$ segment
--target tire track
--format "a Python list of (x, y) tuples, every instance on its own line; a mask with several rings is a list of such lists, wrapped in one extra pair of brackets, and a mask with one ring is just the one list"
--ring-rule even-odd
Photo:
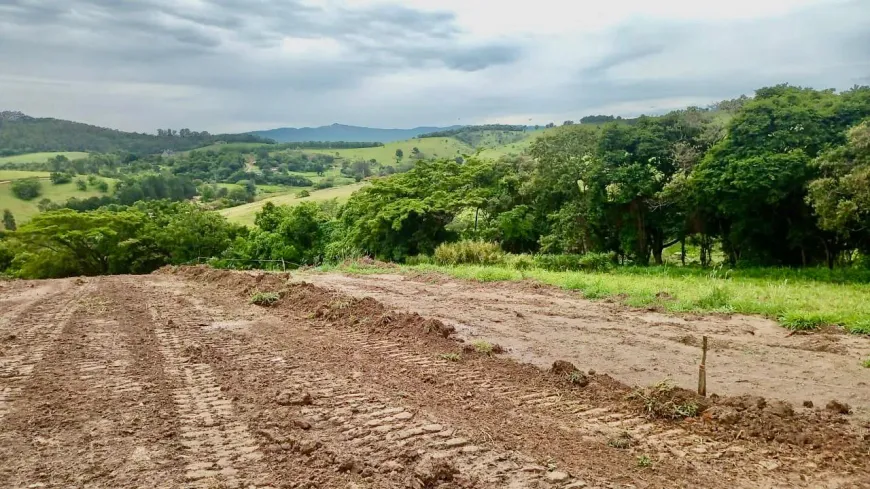
[[(361, 379), (333, 373), (337, 366), (312, 359), (318, 352), (285, 351), (277, 345), (265, 350), (254, 344), (269, 341), (257, 336), (258, 341), (241, 341), (240, 336), (228, 330), (209, 326), (217, 320), (223, 321), (228, 318), (213, 304), (205, 305), (178, 295), (176, 300), (198, 313), (176, 329), (176, 349), (185, 344), (197, 344), (225, 362), (233, 362), (259, 379), (269, 378), (272, 389), (280, 387), (283, 393), (274, 402), (291, 408), (308, 433), (317, 433), (301, 444), (305, 452), (313, 446), (323, 446), (332, 453), (341, 454), (335, 461), (337, 471), (361, 465), (378, 471), (399, 487), (424, 487), (432, 476), (430, 467), (445, 463), (463, 476), (489, 487), (524, 489), (552, 485), (556, 487), (582, 487), (579, 481), (562, 472), (548, 472), (531, 457), (518, 452), (501, 450), (488, 441), (475, 440), (473, 436), (421, 410), (410, 407), (360, 382)], [(286, 442), (287, 435), (268, 433), (267, 438), (279, 445)], [(290, 365), (285, 358), (288, 354), (307, 357), (301, 364)], [(301, 344), (318, 342), (306, 337)], [(301, 336), (306, 328), (293, 330)]]
[[(36, 367), (61, 333), (76, 309), (77, 299), (64, 292), (25, 310), (11, 321), (14, 325), (13, 333), (6, 333), (15, 339), (4, 344), (7, 350), (0, 360), (0, 422), (11, 411), (12, 405), (20, 395)], [(87, 286), (79, 293), (87, 293), (92, 287)]]
[(165, 372), (181, 386), (173, 389), (172, 395), (179, 417), (180, 442), (186, 451), (185, 479), (188, 487), (212, 488), (217, 484), (223, 484), (227, 487), (252, 487), (268, 487), (268, 481), (262, 480), (266, 470), (258, 462), (263, 456), (255, 440), (244, 423), (236, 419), (231, 400), (223, 395), (209, 364), (197, 362), (198, 345), (192, 341), (172, 323), (166, 312), (149, 303), (149, 310), (156, 325), (169, 323), (169, 327), (156, 326), (154, 330), (159, 342), (159, 350), (165, 359)]

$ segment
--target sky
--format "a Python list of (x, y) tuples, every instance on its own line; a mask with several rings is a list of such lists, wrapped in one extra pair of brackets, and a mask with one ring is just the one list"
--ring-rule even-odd
[(841, 89), (870, 84), (870, 0), (605, 0), (400, 0), (0, 0), (0, 110), (19, 110), (33, 116), (69, 119), (119, 129), (153, 133), (159, 128), (238, 132), (281, 127), (317, 126), (338, 123), (393, 128), (489, 123), (544, 124), (599, 114), (632, 116), (709, 103), (753, 92), (756, 88), (780, 83)]

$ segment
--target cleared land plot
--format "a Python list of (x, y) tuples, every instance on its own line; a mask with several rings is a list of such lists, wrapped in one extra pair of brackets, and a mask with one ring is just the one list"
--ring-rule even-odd
[(271, 202), (276, 205), (295, 205), (304, 202), (316, 202), (337, 199), (341, 202), (346, 201), (352, 193), (366, 185), (363, 183), (347, 185), (320, 190), (312, 190), (309, 197), (301, 198), (296, 197), (297, 193), (304, 189), (297, 189), (285, 194), (272, 197), (268, 197), (255, 202), (218, 211), (231, 222), (248, 225), (253, 225), (256, 214), (264, 206), (266, 202)]
[(4, 170), (0, 170), (0, 182), (9, 181), (20, 179), (31, 178), (47, 178), (50, 176), (50, 172), (32, 171)]
[[(627, 307), (620, 303), (625, 296), (602, 301), (587, 300), (578, 294), (528, 282), (485, 282), (450, 279), (443, 275), (409, 269), (406, 274), (341, 275), (337, 274), (306, 274), (303, 279), (359, 297), (370, 296), (397, 309), (415, 312), (453, 324), (468, 341), (483, 339), (509, 347), (516, 358), (546, 367), (559, 358), (612, 375), (629, 384), (648, 385), (669, 377), (687, 389), (696, 384), (702, 336), (709, 336), (711, 347), (707, 365), (709, 391), (726, 395), (759, 394), (784, 399), (798, 406), (808, 400), (821, 407), (834, 398), (850, 403), (863, 418), (870, 419), (870, 392), (863, 387), (869, 373), (861, 361), (870, 355), (870, 337), (831, 330), (796, 335), (771, 320), (759, 317), (733, 314), (702, 315), (698, 314), (669, 315), (657, 309)], [(863, 295), (851, 297), (853, 307), (862, 308), (870, 301), (870, 291), (864, 290)], [(643, 281), (635, 277), (626, 277), (624, 287)], [(576, 277), (595, 280), (594, 275), (576, 273)], [(817, 284), (819, 290), (827, 284)]]
[[(8, 283), (0, 286), (0, 374), (0, 487), (180, 487), (455, 488), (706, 487), (716, 489), (772, 487), (861, 487), (870, 468), (863, 431), (830, 412), (790, 413), (781, 402), (737, 399), (710, 400), (715, 415), (682, 421), (645, 416), (644, 402), (629, 399), (630, 389), (605, 375), (545, 370), (463, 347), (441, 323), (396, 311), (371, 299), (358, 300), (311, 285), (287, 284), (287, 276), (218, 271), (197, 267), (156, 275)], [(281, 292), (282, 298), (270, 308), (249, 304), (253, 291)], [(736, 410), (740, 405), (743, 416), (720, 417)]]
[(38, 153), (31, 153), (19, 155), (0, 157), (0, 165), (7, 163), (43, 163), (57, 156), (62, 155), (71, 160), (86, 158), (89, 154), (85, 152), (40, 152)]

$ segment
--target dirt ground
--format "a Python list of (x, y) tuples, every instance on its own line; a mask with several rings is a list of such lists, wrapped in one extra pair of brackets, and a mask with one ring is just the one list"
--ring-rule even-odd
[[(431, 284), (384, 278), (384, 304), (312, 285), (291, 283), (288, 275), (228, 272), (192, 266), (151, 275), (0, 283), (0, 487), (161, 488), (664, 488), (870, 487), (870, 438), (867, 427), (829, 409), (795, 410), (770, 396), (699, 399), (677, 389), (653, 402), (605, 372), (583, 373), (566, 364), (550, 372), (499, 354), (478, 353), (432, 315), (403, 314), (390, 304), (389, 295), (442, 287), (457, 294), (441, 306), (471, 316), (480, 304), (460, 300), (460, 294), (472, 295), (471, 286), (457, 283)], [(494, 288), (480, 301), (514, 316), (517, 326), (544, 334), (543, 326), (528, 325), (550, 308), (564, 308), (563, 321), (569, 321), (572, 299), (552, 293)], [(695, 405), (698, 414), (682, 420), (650, 415), (650, 408)], [(255, 291), (280, 292), (282, 298), (272, 307), (253, 306), (248, 299)], [(587, 350), (588, 358), (563, 357), (586, 369), (606, 350)], [(521, 293), (525, 304), (538, 293), (540, 301), (515, 312)], [(352, 283), (334, 276), (329, 286), (350, 289)], [(535, 352), (506, 341), (525, 359)], [(451, 294), (421, 293), (421, 303)], [(487, 323), (499, 319), (482, 307)], [(479, 324), (465, 324), (463, 336)]]
[(724, 395), (759, 394), (788, 401), (801, 409), (805, 400), (821, 407), (833, 399), (851, 404), (855, 419), (870, 420), (870, 370), (860, 364), (870, 356), (870, 339), (835, 331), (802, 335), (793, 334), (768, 319), (740, 315), (724, 316), (669, 315), (653, 311), (632, 309), (610, 302), (584, 300), (579, 295), (529, 283), (499, 283), (483, 284), (448, 279), (435, 275), (412, 277), (397, 275), (348, 276), (339, 274), (304, 274), (296, 278), (358, 297), (370, 296), (396, 309), (411, 311), (454, 325), (462, 337), (472, 341), (481, 339), (504, 345), (515, 359), (545, 367), (557, 360), (568, 360), (583, 368), (604, 372), (630, 385), (647, 385), (669, 378), (685, 388), (696, 386), (702, 336), (708, 336), (709, 351), (706, 365), (708, 392)]

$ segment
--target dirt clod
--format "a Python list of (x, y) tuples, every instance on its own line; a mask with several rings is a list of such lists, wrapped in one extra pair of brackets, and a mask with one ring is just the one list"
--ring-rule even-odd
[(550, 369), (550, 372), (557, 375), (567, 375), (577, 370), (575, 366), (570, 362), (562, 360), (555, 361)]
[(284, 405), (292, 405), (296, 406), (311, 405), (313, 400), (310, 394), (306, 392), (302, 393), (292, 390), (286, 390), (281, 392), (276, 396), (275, 401), (277, 404)]
[(828, 410), (834, 412), (838, 414), (847, 415), (851, 413), (851, 407), (849, 404), (841, 402), (837, 400), (832, 400), (827, 403), (826, 408)]
[(814, 405), (813, 401), (809, 400), (805, 400), (802, 404), (804, 408), (813, 408), (814, 406)]

